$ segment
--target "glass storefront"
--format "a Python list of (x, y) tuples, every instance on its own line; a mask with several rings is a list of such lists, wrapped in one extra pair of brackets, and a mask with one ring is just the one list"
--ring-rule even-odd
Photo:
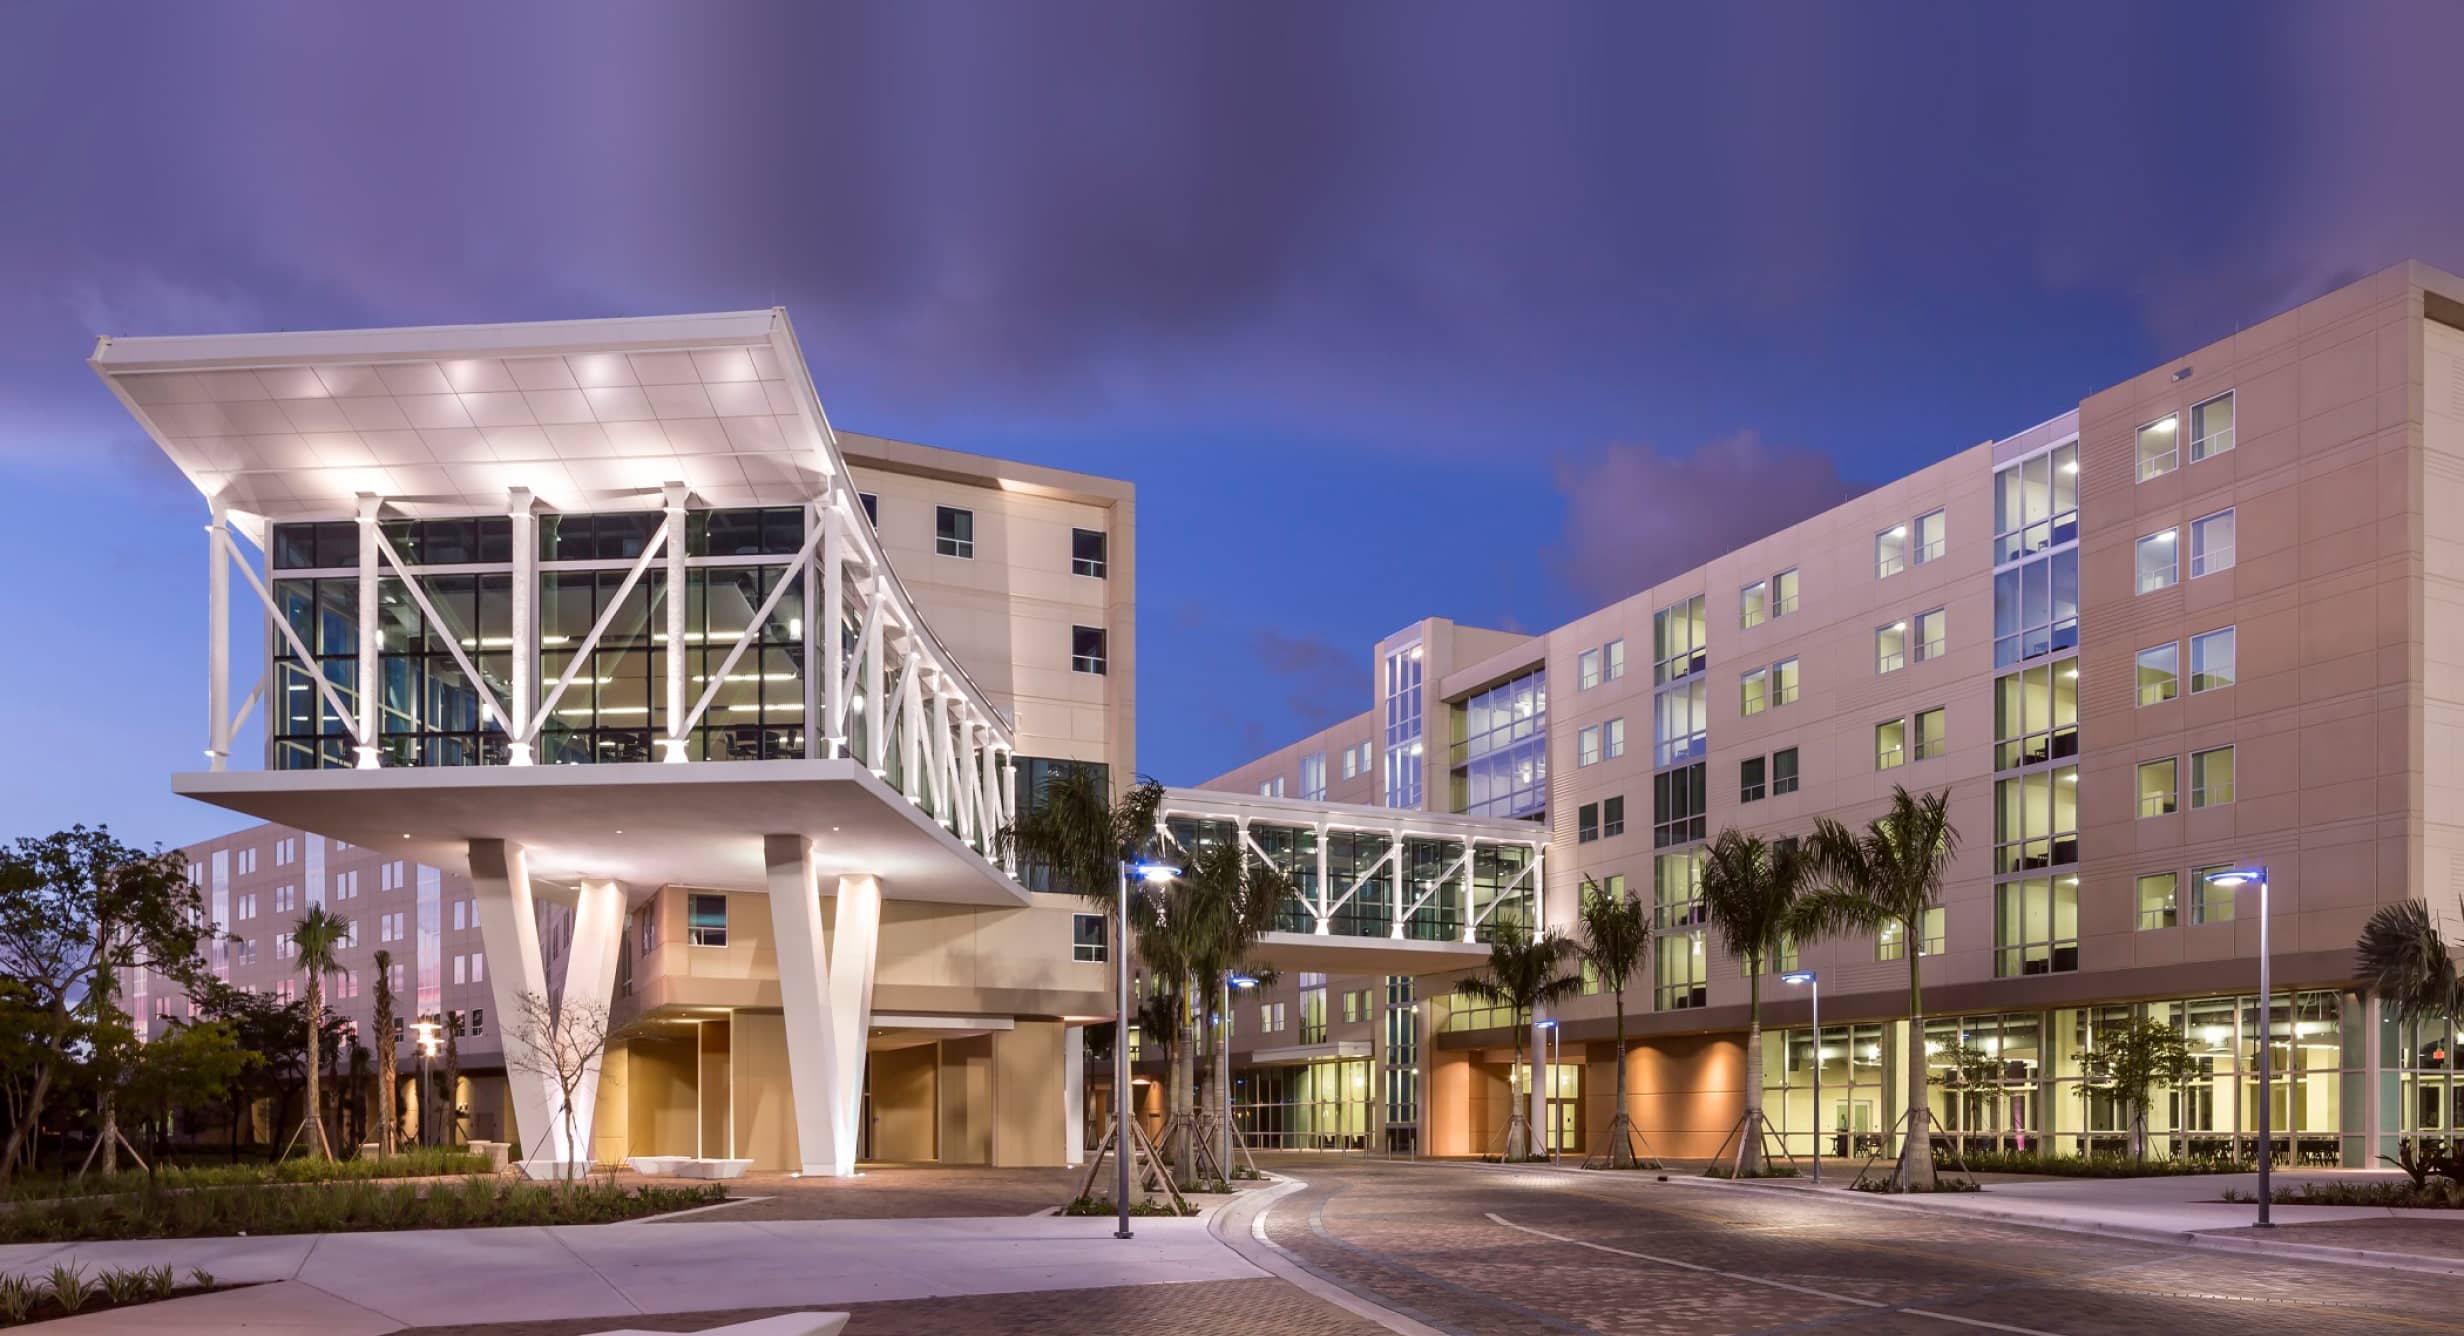
[(1234, 1119), (1252, 1150), (1368, 1150), (1371, 1144), (1372, 1102), (1369, 1059), (1330, 1059), (1292, 1066), (1259, 1067), (1234, 1075)]

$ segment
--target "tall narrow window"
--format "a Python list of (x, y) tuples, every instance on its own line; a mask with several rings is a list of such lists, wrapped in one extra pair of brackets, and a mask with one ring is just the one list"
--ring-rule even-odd
[(2230, 746), (2192, 753), (2190, 758), (2191, 778), (2191, 807), (2195, 810), (2228, 804), (2235, 800), (2235, 748)]
[(1792, 747), (1772, 753), (1771, 762), (1771, 793), (1775, 796), (1797, 792), (1799, 784), (1798, 750)]
[(974, 556), (974, 515), (971, 510), (946, 506), (936, 506), (936, 552), (941, 555), (970, 559)]
[(1311, 801), (1322, 801), (1326, 798), (1327, 782), (1327, 760), (1324, 751), (1319, 751), (1305, 756), (1301, 759), (1300, 798)]
[(1752, 716), (1760, 713), (1769, 706), (1769, 674), (1766, 668), (1757, 668), (1742, 675), (1740, 713), (1744, 716)]
[(2192, 636), (2190, 640), (2191, 674), (2190, 690), (2194, 694), (2230, 687), (2235, 682), (2236, 628), (2229, 627)]
[(1654, 625), (1655, 651), (1655, 684), (1663, 684), (1702, 671), (1707, 661), (1705, 614), (1706, 602), (1704, 596), (1697, 596), (1655, 614)]
[(1601, 834), (1604, 839), (1622, 835), (1624, 826), (1624, 810), (1623, 795), (1604, 798), (1601, 807)]
[(2138, 651), (2136, 659), (2137, 703), (2143, 707), (2174, 699), (2179, 693), (2179, 645), (2175, 642)]
[(1577, 835), (1578, 843), (1587, 843), (1599, 839), (1599, 803), (1587, 803), (1579, 806), (1577, 816)]
[(1073, 528), (1071, 532), (1072, 544), (1072, 574), (1100, 579), (1107, 577), (1108, 563), (1108, 537), (1101, 531)]
[(1770, 617), (1774, 619), (1794, 614), (1799, 608), (1799, 573), (1797, 569), (1791, 568), (1774, 575), (1770, 582)]
[(2230, 392), (2192, 407), (2192, 435), (2190, 458), (2194, 462), (2231, 450), (2235, 444), (2234, 421), (2234, 395)]
[(1792, 703), (1799, 697), (1799, 660), (1794, 657), (1776, 662), (1772, 667), (1772, 703), (1775, 707)]
[(2190, 573), (2193, 578), (2218, 573), (2235, 565), (2235, 510), (2228, 509), (2193, 521), (2191, 525), (2191, 550)]
[(1587, 649), (1578, 654), (1578, 690), (1589, 690), (1599, 685), (1602, 680), (1601, 671), (1601, 652), (1597, 649)]
[(2179, 421), (2177, 415), (2169, 415), (2138, 429), (2136, 436), (2137, 470), (2138, 481), (2145, 482), (2174, 470), (2178, 465), (2177, 441)]
[(1609, 641), (1603, 648), (1604, 668), (1603, 672), (1604, 680), (1614, 681), (1621, 678), (1625, 673), (1626, 647), (1623, 637)]
[(1595, 725), (1581, 728), (1578, 732), (1578, 768), (1597, 764), (1601, 759), (1601, 728)]
[(1910, 648), (1912, 658), (1919, 662), (1941, 657), (1947, 650), (1947, 609), (1939, 608), (1918, 614)]
[(1908, 526), (1901, 524), (1877, 533), (1874, 541), (1876, 577), (1883, 578), (1898, 574), (1906, 568), (1908, 552)]
[(878, 498), (876, 494), (865, 492), (858, 492), (858, 499), (868, 523), (878, 529)]
[(2167, 529), (2158, 533), (2139, 538), (2135, 545), (2136, 592), (2142, 595), (2174, 585), (2178, 579), (2177, 530)]
[(1767, 759), (1761, 756), (1745, 757), (1740, 763), (1740, 801), (1749, 803), (1761, 800), (1767, 793)]
[(1886, 674), (1902, 668), (1907, 662), (1908, 623), (1902, 620), (1878, 628), (1875, 634), (1876, 674)]
[(1905, 764), (1907, 759), (1907, 731), (1905, 719), (1892, 719), (1875, 726), (1875, 769), (1880, 770), (1896, 769)]
[(2137, 804), (2138, 816), (2142, 819), (2174, 813), (2177, 809), (2177, 766), (2175, 758), (2167, 758), (2139, 763), (2136, 770)]
[(2178, 875), (2172, 872), (2139, 875), (2136, 880), (2138, 911), (2138, 929), (2143, 930), (2175, 927), (2178, 922)]
[(1603, 754), (1606, 759), (1616, 759), (1624, 756), (1626, 727), (1623, 717), (1609, 720), (1602, 726)]
[(1947, 518), (1945, 509), (1937, 509), (1917, 518), (1915, 525), (1915, 541), (1911, 555), (1913, 564), (1921, 564), (1940, 559), (1947, 551)]
[(2214, 879), (2230, 870), (2225, 865), (2193, 869), (2191, 876), (2191, 921), (2195, 924), (2231, 922), (2235, 917), (2237, 885), (2219, 885)]
[(1946, 709), (1942, 706), (1918, 712), (1914, 717), (1912, 745), (1915, 759), (1922, 760), (1943, 756), (1947, 749)]
[(1107, 631), (1103, 628), (1072, 626), (1071, 668), (1076, 672), (1100, 675), (1107, 674)]
[(1740, 626), (1744, 629), (1750, 629), (1763, 623), (1768, 618), (1770, 603), (1768, 581), (1758, 581), (1743, 588), (1740, 595)]

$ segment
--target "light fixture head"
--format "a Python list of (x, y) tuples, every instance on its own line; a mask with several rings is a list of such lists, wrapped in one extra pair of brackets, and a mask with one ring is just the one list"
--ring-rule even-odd
[(1558, 1027), (1559, 1022), (1554, 1019), (1545, 1019), (1534, 1022), (1535, 1028), (1546, 1029), (1554, 1029)]
[(1140, 863), (1132, 865), (1132, 871), (1141, 879), (1150, 883), (1158, 883), (1170, 880), (1180, 875), (1181, 869), (1171, 865), (1148, 863)]
[(1779, 976), (1782, 982), (1794, 985), (1801, 984), (1809, 984), (1815, 982), (1817, 976), (1814, 971), (1806, 970), (1798, 970), (1784, 973)]
[(1244, 990), (1258, 986), (1259, 980), (1252, 976), (1236, 974), (1228, 977), (1228, 982), (1233, 988)]
[(2227, 869), (2208, 874), (2206, 879), (2210, 884), (2230, 888), (2256, 883), (2264, 883), (2266, 879), (2265, 869)]

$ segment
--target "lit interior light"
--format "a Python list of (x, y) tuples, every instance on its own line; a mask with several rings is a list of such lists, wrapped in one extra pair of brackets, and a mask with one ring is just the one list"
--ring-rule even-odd
[(1907, 532), (1907, 527), (1903, 525), (1893, 527), (1887, 535), (1895, 539), (1904, 538)]
[(2067, 474), (2076, 474), (2079, 470), (2078, 462), (2074, 460), (2063, 465), (2062, 471)]
[(2151, 536), (2153, 541), (2164, 542), (2172, 542), (2176, 535), (2176, 530), (2169, 529)]
[(2168, 417), (2150, 425), (2146, 430), (2162, 434), (2168, 434), (2176, 430), (2177, 422), (2175, 418)]

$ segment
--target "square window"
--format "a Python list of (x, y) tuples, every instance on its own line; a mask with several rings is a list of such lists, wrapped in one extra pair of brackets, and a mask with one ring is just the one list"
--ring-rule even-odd
[(2230, 450), (2234, 447), (2234, 395), (2230, 392), (2194, 406), (2191, 410), (2192, 432), (2190, 456), (2193, 463)]
[(1923, 564), (1940, 558), (1945, 554), (1947, 546), (1947, 519), (1945, 510), (1937, 509), (1917, 518), (1912, 560), (1914, 564)]
[(2137, 703), (2143, 707), (2174, 699), (2179, 694), (2179, 647), (2177, 642), (2138, 651), (2136, 659)]
[(1106, 578), (1108, 565), (1108, 539), (1105, 532), (1073, 528), (1071, 533), (1072, 543), (1072, 574), (1080, 576), (1101, 579)]
[(2137, 430), (2136, 437), (2137, 479), (2142, 483), (2172, 471), (2177, 467), (2178, 415), (2168, 415)]
[(725, 947), (728, 943), (727, 900), (724, 895), (696, 893), (688, 896), (688, 941), (690, 945), (702, 947)]
[(1104, 628), (1072, 626), (1071, 668), (1075, 672), (1103, 675), (1107, 673), (1107, 634)]
[(2229, 746), (2193, 753), (2190, 758), (2191, 782), (2191, 807), (2196, 810), (2229, 804), (2235, 800), (2235, 748)]
[(1107, 920), (1103, 914), (1079, 913), (1072, 916), (1073, 960), (1080, 962), (1100, 963), (1107, 959)]
[(936, 552), (940, 555), (971, 559), (974, 554), (974, 515), (971, 510), (946, 506), (936, 506)]
[(2136, 880), (2138, 908), (2138, 929), (2143, 930), (2175, 927), (2178, 922), (2178, 876), (2171, 872), (2140, 875)]
[(1767, 790), (1767, 761), (1763, 756), (1743, 758), (1740, 764), (1740, 802), (1754, 802), (1763, 798)]
[(2235, 510), (2228, 509), (2193, 521), (2191, 525), (2191, 577), (2196, 578), (2230, 569), (2235, 563)]
[(1771, 793), (1775, 796), (1797, 792), (1798, 786), (1798, 750), (1792, 747), (1775, 752), (1771, 758)]
[(2141, 819), (2170, 814), (2177, 810), (2177, 764), (2173, 757), (2139, 763), (2136, 769), (2137, 814)]
[(2143, 595), (2176, 584), (2178, 577), (2177, 530), (2168, 529), (2159, 533), (2138, 538), (2135, 547), (2136, 593)]
[(1885, 770), (1897, 768), (1906, 763), (1907, 728), (1905, 720), (1895, 719), (1875, 725), (1875, 742), (1876, 770)]
[(2236, 628), (2229, 627), (2192, 636), (2190, 640), (2191, 678), (2190, 690), (2195, 694), (2232, 686), (2235, 680)]
[(1885, 578), (1898, 574), (1907, 567), (1909, 527), (1901, 524), (1877, 533), (1874, 539), (1876, 578)]

